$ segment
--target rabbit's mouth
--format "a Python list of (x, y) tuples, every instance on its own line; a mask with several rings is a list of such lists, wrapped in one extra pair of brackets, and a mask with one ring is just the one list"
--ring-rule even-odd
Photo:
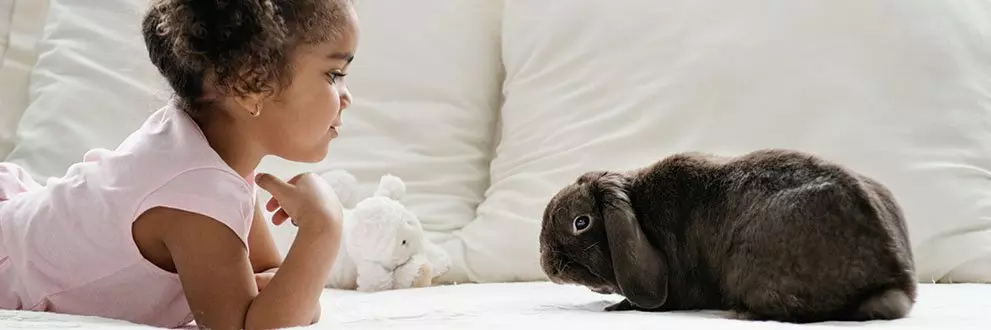
[(557, 252), (558, 251), (544, 251), (541, 255), (541, 264), (544, 271), (552, 283), (559, 284), (577, 284), (569, 277), (569, 269), (574, 268), (574, 261), (565, 255)]
[(549, 261), (545, 265), (545, 270), (551, 282), (558, 284), (572, 284), (584, 286), (601, 293), (605, 292), (612, 293), (612, 285), (588, 266), (565, 254), (557, 253), (550, 256)]
[(591, 275), (591, 279), (587, 279), (583, 281), (585, 283), (578, 283), (589, 288), (593, 291), (599, 293), (611, 293), (615, 290), (613, 288), (614, 286), (604, 278), (597, 273), (590, 267), (584, 264), (578, 263), (574, 263), (583, 268), (585, 272), (589, 275)]

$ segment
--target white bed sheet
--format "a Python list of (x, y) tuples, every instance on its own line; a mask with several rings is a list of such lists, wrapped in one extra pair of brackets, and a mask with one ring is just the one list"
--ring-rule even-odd
[[(831, 322), (806, 325), (797, 325), (772, 322), (751, 322), (727, 319), (725, 313), (712, 311), (659, 313), (625, 312), (602, 312), (603, 307), (619, 299), (618, 297), (598, 295), (582, 288), (544, 283), (512, 283), (508, 284), (471, 284), (373, 293), (327, 290), (322, 297), (323, 311), (322, 322), (310, 328), (366, 329), (466, 329), (470, 326), (485, 329), (597, 329), (699, 329), (706, 328), (729, 329), (848, 329), (852, 327), (870, 329), (988, 329), (991, 324), (991, 285), (967, 284), (926, 284), (921, 286), (918, 304), (908, 318), (894, 321), (881, 321), (857, 323)], [(70, 328), (93, 329), (125, 329), (142, 327), (122, 322), (96, 318), (26, 312), (0, 311), (0, 329), (61, 329)]]

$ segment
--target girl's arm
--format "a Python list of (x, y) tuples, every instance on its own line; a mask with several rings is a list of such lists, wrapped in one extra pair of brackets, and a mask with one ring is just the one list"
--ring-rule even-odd
[[(281, 265), (282, 262), (280, 254), (274, 242), (269, 228), (265, 223), (264, 214), (261, 207), (261, 202), (257, 202), (250, 232), (248, 237), (249, 251), (249, 259), (255, 274), (255, 280), (258, 287), (258, 291), (262, 291), (269, 284)], [(317, 308), (311, 322), (315, 323), (319, 321), (321, 314), (321, 309)]]
[(248, 235), (249, 255), (249, 259), (254, 273), (272, 272), (280, 266), (282, 262), (280, 254), (276, 246), (268, 226), (265, 222), (264, 213), (261, 207), (262, 203), (259, 200), (256, 204), (253, 218), (250, 230)]
[(229, 329), (282, 328), (309, 325), (319, 313), (319, 297), (339, 245), (339, 232), (330, 226), (331, 221), (310, 221), (306, 228), (301, 228), (285, 260), (264, 291), (259, 293), (256, 286), (253, 269), (247, 250), (238, 237), (222, 223), (198, 214), (169, 209), (160, 209), (160, 211), (147, 213), (141, 217), (157, 218), (148, 220), (170, 224), (162, 234), (162, 241), (169, 250), (178, 273), (188, 302), (198, 326), (213, 329)]

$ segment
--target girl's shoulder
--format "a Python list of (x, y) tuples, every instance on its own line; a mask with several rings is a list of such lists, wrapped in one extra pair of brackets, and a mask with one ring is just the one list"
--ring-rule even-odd
[(153, 114), (115, 150), (102, 152), (86, 160), (95, 163), (94, 173), (87, 180), (113, 181), (117, 183), (101, 182), (95, 186), (128, 187), (118, 193), (127, 193), (120, 199), (130, 199), (135, 219), (151, 208), (165, 207), (204, 215), (219, 221), (232, 228), (239, 236), (246, 235), (253, 212), (256, 188), (252, 179), (239, 176), (210, 146), (199, 127), (188, 115), (172, 106), (166, 106)]
[[(148, 191), (135, 210), (137, 216), (152, 207), (166, 207), (204, 215), (223, 223), (235, 231), (241, 238), (245, 240), (253, 213), (256, 189), (254, 182), (250, 177), (241, 177), (212, 149), (202, 132), (192, 119), (180, 110), (170, 107), (165, 107), (152, 115), (144, 125), (120, 146), (122, 161), (131, 162), (130, 167), (137, 170), (131, 180), (147, 180), (141, 186)], [(128, 155), (133, 155), (132, 159), (127, 159)]]
[(255, 202), (255, 187), (236, 175), (220, 169), (204, 167), (184, 171), (163, 182), (138, 203), (134, 213), (139, 216), (151, 208), (164, 207), (199, 214), (220, 222), (234, 231), (243, 242), (247, 245), (247, 237), (253, 217)]

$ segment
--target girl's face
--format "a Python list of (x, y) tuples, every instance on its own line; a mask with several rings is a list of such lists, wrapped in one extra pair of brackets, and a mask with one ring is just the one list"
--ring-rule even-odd
[(258, 117), (251, 121), (257, 141), (267, 153), (292, 161), (312, 163), (322, 161), (326, 157), (328, 143), (338, 135), (337, 128), (343, 124), (341, 114), (351, 103), (351, 95), (344, 80), (348, 67), (352, 60), (357, 44), (357, 18), (352, 8), (347, 28), (334, 41), (301, 46), (294, 51), (291, 84), (283, 88), (277, 96), (268, 99), (264, 102)]

